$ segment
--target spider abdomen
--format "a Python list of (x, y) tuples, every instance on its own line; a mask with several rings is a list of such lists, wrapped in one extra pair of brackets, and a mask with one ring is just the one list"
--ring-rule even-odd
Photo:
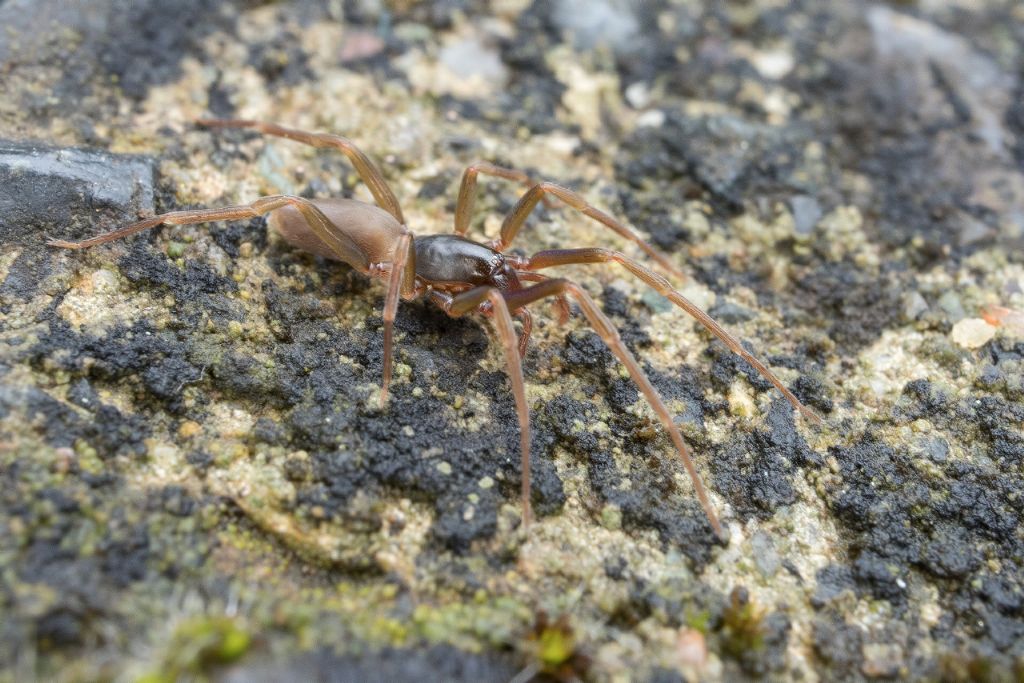
[(337, 238), (350, 247), (354, 254), (340, 254), (316, 235), (298, 209), (291, 205), (281, 207), (269, 215), (268, 224), (293, 246), (329, 259), (342, 260), (354, 265), (364, 260), (370, 263), (384, 262), (391, 259), (395, 243), (404, 230), (401, 224), (390, 214), (377, 206), (351, 199), (339, 198), (318, 198), (311, 201), (327, 218), (337, 230)]

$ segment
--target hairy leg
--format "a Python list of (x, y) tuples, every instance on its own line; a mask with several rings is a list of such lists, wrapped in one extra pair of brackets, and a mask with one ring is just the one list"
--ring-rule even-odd
[(338, 135), (306, 132), (259, 121), (228, 119), (203, 119), (196, 122), (200, 126), (210, 128), (247, 128), (256, 130), (262, 133), (288, 139), (319, 148), (334, 148), (345, 154), (373, 195), (378, 205), (393, 215), (400, 223), (404, 224), (404, 218), (398, 201), (375, 164), (347, 138)]
[(551, 279), (520, 291), (503, 293), (510, 310), (515, 310), (541, 299), (566, 295), (576, 300), (586, 318), (605, 343), (624, 365), (669, 434), (692, 481), (699, 501), (716, 535), (724, 541), (727, 537), (712, 506), (692, 459), (691, 454), (662, 399), (632, 354), (625, 345), (609, 319), (605, 316), (586, 292), (573, 282), (562, 279)]
[(695, 319), (726, 345), (731, 350), (745, 360), (782, 393), (785, 398), (803, 415), (816, 424), (823, 422), (819, 416), (801, 403), (783, 383), (758, 359), (741, 346), (739, 341), (709, 315), (673, 288), (665, 278), (618, 252), (601, 248), (559, 250), (543, 251), (521, 261), (515, 266), (533, 269), (541, 269), (563, 265), (615, 262), (621, 265)]
[(476, 198), (477, 176), (481, 174), (533, 185), (506, 218), (499, 238), (491, 243), (499, 252), (511, 244), (526, 218), (541, 200), (548, 206), (553, 206), (552, 196), (557, 198), (587, 216), (596, 220), (637, 245), (663, 267), (681, 280), (686, 277), (662, 254), (656, 250), (631, 229), (605, 213), (588, 204), (580, 195), (568, 189), (549, 182), (536, 183), (524, 172), (483, 162), (476, 162), (465, 169), (461, 182), (456, 206), (454, 233), (464, 236), (468, 231), (469, 223)]

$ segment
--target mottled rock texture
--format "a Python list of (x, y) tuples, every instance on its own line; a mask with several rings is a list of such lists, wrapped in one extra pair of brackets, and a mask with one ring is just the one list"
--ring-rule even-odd
[[(297, 1), (0, 0), (0, 679), (410, 680), (1021, 680), (1024, 668), (1024, 85), (1024, 9), (1014, 0), (936, 2), (601, 0)], [(543, 305), (525, 366), (532, 413), (535, 524), (527, 537), (520, 528), (518, 430), (509, 384), (486, 320), (452, 319), (423, 301), (399, 308), (396, 380), (388, 409), (379, 410), (383, 290), (346, 267), (293, 251), (259, 221), (160, 229), (80, 253), (45, 247), (47, 237), (81, 239), (155, 212), (243, 203), (268, 193), (369, 198), (343, 156), (245, 132), (200, 130), (192, 122), (211, 115), (261, 119), (349, 136), (380, 163), (417, 234), (449, 232), (461, 170), (479, 158), (565, 184), (634, 226), (691, 277), (678, 285), (758, 353), (827, 424), (819, 429), (802, 421), (759, 375), (655, 293), (613, 266), (565, 268), (599, 300), (672, 409), (732, 537), (717, 543), (667, 437), (627, 376), (580, 315), (559, 326), (557, 311)], [(539, 207), (514, 246), (522, 251), (601, 244), (635, 254), (635, 248), (571, 210)], [(487, 179), (473, 219), (474, 235), (493, 234), (523, 188)]]

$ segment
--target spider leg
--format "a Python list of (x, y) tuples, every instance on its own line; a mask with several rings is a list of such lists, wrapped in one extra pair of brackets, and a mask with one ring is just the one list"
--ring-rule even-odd
[(196, 121), (197, 125), (209, 128), (250, 128), (265, 134), (288, 139), (319, 148), (332, 148), (341, 151), (349, 160), (380, 206), (393, 215), (402, 225), (406, 224), (398, 201), (375, 164), (350, 140), (339, 135), (307, 132), (283, 127), (275, 124), (251, 120), (225, 119), (202, 119)]
[(591, 325), (609, 348), (624, 365), (669, 434), (692, 481), (699, 501), (715, 534), (724, 542), (727, 537), (711, 504), (692, 459), (691, 454), (662, 399), (632, 354), (622, 341), (615, 327), (583, 289), (573, 282), (563, 279), (550, 279), (523, 290), (502, 293), (509, 309), (515, 310), (544, 298), (567, 295), (575, 299)]
[(578, 193), (550, 182), (542, 182), (530, 188), (519, 200), (506, 217), (502, 225), (499, 238), (492, 241), (491, 246), (498, 251), (502, 251), (512, 243), (527, 218), (542, 198), (552, 195), (586, 216), (595, 220), (636, 245), (663, 268), (681, 281), (687, 277), (661, 253), (645, 241), (634, 231), (608, 214), (587, 203)]
[[(524, 172), (517, 170), (498, 166), (482, 161), (478, 161), (467, 167), (463, 174), (458, 195), (455, 212), (454, 229), (455, 234), (464, 235), (468, 232), (469, 224), (477, 194), (477, 175), (482, 174), (519, 182), (528, 185), (533, 185), (534, 181)], [(551, 202), (545, 197), (546, 204), (550, 206)]]
[[(530, 501), (531, 478), (530, 469), (530, 448), (531, 436), (529, 410), (526, 398), (520, 351), (509, 307), (499, 290), (491, 287), (480, 286), (453, 296), (433, 291), (430, 296), (445, 312), (454, 317), (459, 317), (475, 311), (483, 312), (493, 320), (505, 355), (507, 372), (511, 382), (520, 426), (521, 474), (521, 498), (524, 528), (528, 528), (532, 517)], [(526, 310), (519, 306), (516, 311)]]
[(249, 204), (220, 208), (177, 211), (161, 214), (97, 236), (77, 242), (55, 239), (46, 243), (52, 246), (77, 250), (99, 245), (132, 235), (160, 225), (183, 225), (258, 217), (290, 204), (297, 208), (313, 232), (336, 253), (338, 258), (364, 273), (368, 272), (370, 264), (367, 254), (350, 238), (339, 231), (314, 203), (304, 198), (286, 195), (272, 195), (257, 199)]
[(401, 235), (389, 267), (388, 284), (383, 315), (384, 325), (384, 340), (383, 377), (380, 402), (382, 408), (386, 405), (392, 372), (392, 360), (393, 330), (400, 294), (405, 293), (411, 295), (415, 276), (415, 256), (412, 248), (412, 234), (407, 232)]
[(621, 265), (695, 319), (734, 352), (746, 361), (782, 393), (785, 398), (803, 415), (817, 425), (823, 421), (817, 414), (802, 404), (792, 392), (759, 360), (742, 346), (739, 341), (710, 316), (672, 287), (665, 278), (618, 252), (601, 248), (574, 249), (542, 251), (524, 260), (517, 267), (540, 269), (563, 265), (615, 262)]
[[(556, 298), (555, 305), (558, 315), (558, 321), (559, 325), (565, 325), (569, 320), (571, 313), (571, 308), (568, 299), (564, 296), (560, 296)], [(516, 273), (520, 281), (537, 282), (542, 282), (551, 279), (546, 276), (529, 271), (517, 270)]]

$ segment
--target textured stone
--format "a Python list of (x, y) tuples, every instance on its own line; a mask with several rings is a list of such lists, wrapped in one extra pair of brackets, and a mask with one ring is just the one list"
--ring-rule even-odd
[(154, 212), (153, 166), (151, 160), (138, 157), (125, 157), (96, 150), (52, 148), (44, 145), (0, 140), (0, 243), (11, 245), (39, 242), (39, 230), (45, 229), (63, 236), (71, 233), (71, 228), (99, 218), (117, 217), (123, 219)]

